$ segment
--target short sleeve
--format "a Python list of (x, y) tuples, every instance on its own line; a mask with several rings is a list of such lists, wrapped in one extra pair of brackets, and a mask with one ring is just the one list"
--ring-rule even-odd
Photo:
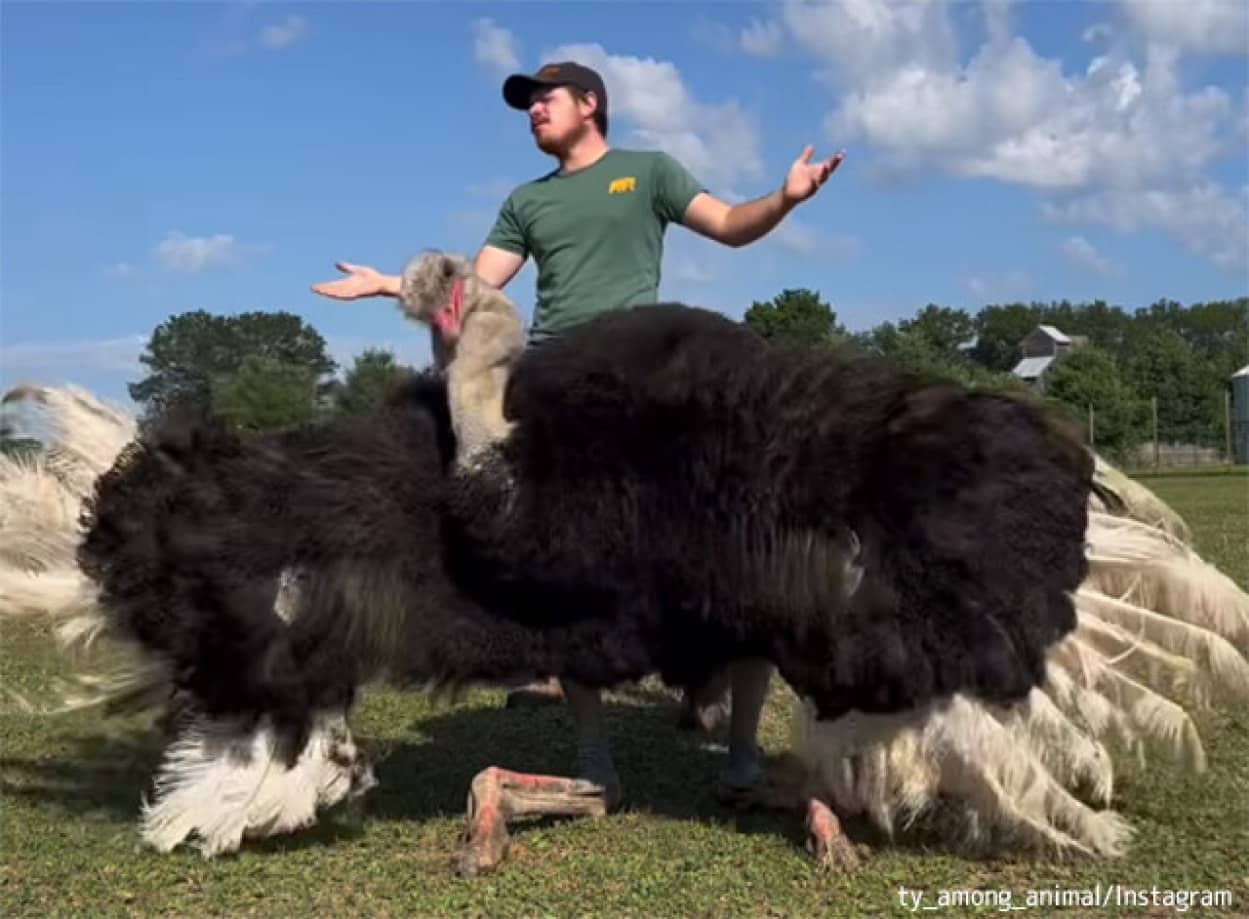
[(517, 213), (514, 198), (510, 194), (501, 207), (492, 228), (484, 244), (524, 257), (528, 257), (529, 251), (526, 234)]
[(653, 170), (654, 194), (653, 204), (656, 214), (666, 221), (680, 224), (691, 201), (700, 193), (706, 191), (706, 187), (695, 179), (688, 170), (669, 154), (660, 152), (655, 155)]

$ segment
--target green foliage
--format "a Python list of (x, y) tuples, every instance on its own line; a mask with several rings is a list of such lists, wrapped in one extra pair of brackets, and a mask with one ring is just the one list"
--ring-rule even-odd
[(917, 337), (925, 343), (929, 352), (943, 361), (956, 362), (963, 360), (962, 347), (969, 344), (976, 336), (976, 323), (972, 316), (963, 310), (940, 306), (930, 303), (920, 310), (914, 318), (899, 323), (898, 330), (902, 335)]
[(1223, 387), (1217, 374), (1208, 362), (1203, 362), (1181, 335), (1173, 329), (1163, 327), (1141, 337), (1126, 362), (1124, 379), (1141, 398), (1158, 398), (1158, 427), (1168, 440), (1181, 443), (1218, 444), (1222, 441), (1219, 429), (1223, 403)]
[(212, 389), (212, 410), (237, 430), (247, 432), (274, 431), (309, 423), (316, 417), (318, 408), (316, 374), (310, 367), (256, 354), (245, 355), (236, 372), (218, 382)]
[(385, 349), (369, 348), (357, 355), (342, 384), (334, 394), (334, 411), (338, 416), (346, 418), (357, 416), (380, 404), (393, 386), (403, 379), (410, 369), (398, 363), (394, 355)]
[(968, 341), (956, 312), (929, 305), (924, 314), (928, 319), (917, 321), (909, 320), (895, 325), (890, 322), (882, 323), (868, 332), (850, 336), (850, 343), (860, 353), (889, 360), (904, 371), (935, 379), (951, 381), (974, 388), (1001, 391), (1026, 389), (1026, 384), (1011, 375), (991, 370), (975, 363), (959, 345)]
[(833, 344), (846, 337), (845, 329), (839, 324), (836, 313), (829, 304), (821, 299), (818, 292), (803, 288), (784, 290), (770, 301), (762, 302), (754, 301), (744, 314), (743, 321), (764, 338), (779, 344)]
[[(200, 410), (210, 409), (220, 402), (219, 388), (227, 384), (239, 372), (248, 356), (263, 360), (271, 376), (276, 364), (303, 368), (312, 379), (315, 397), (323, 394), (336, 367), (319, 332), (289, 312), (249, 312), (228, 316), (213, 315), (201, 310), (174, 315), (155, 329), (140, 360), (150, 370), (146, 377), (128, 387), (131, 397), (143, 406), (148, 416), (159, 414), (177, 404), (188, 404)], [(258, 371), (255, 365), (248, 372), (254, 378)]]
[[(562, 774), (575, 759), (575, 741), (562, 714), (507, 710), (501, 690), (473, 688), (446, 702), (418, 692), (366, 686), (352, 717), (355, 733), (389, 752), (382, 786), (356, 815), (325, 815), (316, 826), (286, 837), (246, 844), (238, 855), (207, 860), (185, 851), (163, 856), (135, 850), (138, 791), (146, 786), (166, 740), (142, 718), (102, 723), (95, 708), (40, 718), (9, 704), (0, 713), (4, 766), (2, 913), (11, 917), (206, 915), (613, 916), (971, 916), (971, 910), (899, 911), (899, 883), (935, 902), (939, 891), (988, 884), (1009, 891), (1091, 888), (1108, 877), (1105, 860), (997, 859), (951, 854), (939, 833), (917, 827), (895, 842), (847, 821), (851, 838), (872, 844), (871, 854), (854, 874), (831, 874), (815, 865), (803, 847), (801, 818), (785, 811), (733, 815), (707, 791), (724, 756), (673, 731), (674, 696), (653, 681), (604, 693), (614, 746), (637, 804), (602, 820), (533, 820), (516, 828), (510, 857), (499, 872), (465, 882), (448, 868), (463, 823), (465, 790), (477, 770), (491, 763)], [(1114, 861), (1114, 878), (1125, 889), (1228, 888), (1236, 906), (1229, 913), (1193, 910), (1180, 916), (1231, 916), (1249, 900), (1244, 813), (1249, 812), (1249, 714), (1242, 702), (1216, 699), (1196, 716), (1210, 768), (1197, 777), (1151, 758), (1144, 767), (1125, 754), (1115, 807), (1139, 830), (1125, 857)], [(1196, 550), (1241, 586), (1249, 586), (1249, 550), (1242, 507), (1249, 478), (1239, 475), (1156, 478), (1147, 483), (1194, 527)], [(0, 683), (35, 697), (52, 692), (78, 661), (60, 656), (45, 627), (24, 622), (5, 627)], [(769, 759), (781, 756), (788, 743), (793, 695), (782, 680), (773, 678), (761, 719), (760, 743)], [(1102, 916), (1093, 910), (1003, 912), (990, 907), (979, 916)], [(1124, 906), (1105, 916), (1141, 915), (1143, 911)]]
[(28, 436), (11, 434), (5, 431), (0, 431), (0, 455), (17, 460), (38, 456), (43, 450), (43, 445), (38, 439)]
[[(1147, 406), (1151, 397), (1158, 398), (1159, 440), (1219, 447), (1224, 444), (1224, 399), (1231, 373), (1249, 362), (1249, 296), (1231, 300), (1203, 302), (1186, 306), (1167, 298), (1133, 311), (1101, 301), (987, 305), (975, 318), (977, 341), (969, 355), (979, 366), (1008, 372), (1020, 359), (1019, 341), (1038, 324), (1051, 324), (1070, 336), (1081, 336), (1113, 359), (1124, 383), (1135, 399)], [(1108, 405), (1106, 412), (1117, 411)]]
[(1078, 340), (1071, 351), (1054, 363), (1046, 376), (1047, 395), (1087, 421), (1089, 404), (1094, 407), (1096, 445), (1109, 451), (1125, 451), (1152, 436), (1149, 413), (1150, 397), (1157, 397), (1160, 441), (1221, 447), (1224, 443), (1224, 399), (1231, 373), (1249, 362), (1249, 298), (1199, 303), (1187, 307), (1165, 298), (1133, 313), (1104, 301), (990, 304), (977, 314), (929, 303), (908, 320), (883, 322), (866, 331), (847, 333), (838, 325), (834, 334), (826, 334), (837, 322), (830, 309), (808, 290), (786, 290), (768, 303), (753, 303), (743, 320), (766, 337), (801, 343), (842, 339), (859, 352), (888, 359), (904, 370), (979, 388), (1018, 390), (1029, 387), (1010, 372), (1022, 357), (1020, 342), (1040, 324), (1052, 325)]
[(1112, 355), (1093, 344), (1072, 350), (1047, 376), (1045, 393), (1047, 398), (1064, 406), (1079, 421), (1088, 423), (1089, 407), (1093, 407), (1093, 430), (1089, 433), (1098, 450), (1119, 461), (1148, 436), (1145, 405), (1124, 379)]
[(971, 349), (970, 357), (980, 365), (993, 371), (1008, 372), (1017, 364), (1020, 357), (1019, 345), (1023, 338), (1039, 324), (1048, 320), (1041, 307), (1036, 304), (1028, 305), (1016, 303), (1012, 304), (986, 306), (978, 315), (976, 321), (976, 343)]

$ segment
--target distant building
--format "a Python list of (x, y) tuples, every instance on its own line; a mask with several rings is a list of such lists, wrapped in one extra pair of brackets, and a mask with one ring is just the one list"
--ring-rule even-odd
[(1013, 375), (1044, 390), (1044, 378), (1047, 372), (1072, 349), (1088, 343), (1086, 336), (1069, 336), (1053, 326), (1040, 324), (1020, 342), (1022, 358), (1011, 371)]
[(1231, 376), (1231, 429), (1233, 462), (1238, 465), (1249, 464), (1249, 365), (1246, 365)]

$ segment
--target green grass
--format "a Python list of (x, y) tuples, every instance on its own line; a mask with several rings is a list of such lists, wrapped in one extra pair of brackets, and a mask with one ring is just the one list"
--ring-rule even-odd
[[(721, 753), (676, 730), (672, 696), (648, 684), (610, 697), (610, 729), (629, 798), (623, 812), (598, 821), (542, 821), (519, 826), (510, 858), (499, 874), (466, 882), (450, 871), (469, 779), (492, 762), (519, 769), (563, 772), (572, 759), (570, 722), (562, 708), (508, 712), (498, 692), (476, 692), (455, 706), (434, 707), (420, 695), (371, 690), (357, 714), (356, 731), (380, 758), (378, 787), (361, 812), (339, 812), (300, 836), (250, 845), (239, 855), (207, 863), (192, 853), (158, 856), (139, 848), (134, 828), (139, 801), (160, 751), (151, 733), (135, 721), (104, 724), (89, 715), (40, 720), (8, 708), (1, 712), (0, 916), (191, 915), (268, 916), (306, 915), (811, 916), (912, 915), (898, 905), (898, 885), (923, 889), (932, 904), (939, 890), (1011, 890), (1018, 903), (1027, 891), (1115, 884), (1135, 888), (1232, 890), (1235, 912), (1249, 915), (1249, 713), (1219, 709), (1199, 717), (1211, 768), (1204, 776), (1188, 777), (1161, 761), (1118, 782), (1116, 805), (1138, 829), (1131, 855), (1117, 862), (1058, 864), (1041, 861), (975, 861), (906, 839), (891, 844), (854, 822), (848, 828), (874, 848), (863, 869), (851, 876), (822, 874), (803, 853), (800, 819), (786, 815), (736, 814), (716, 806), (711, 793)], [(1148, 483), (1193, 524), (1199, 551), (1243, 585), (1249, 584), (1245, 476), (1169, 475)], [(0, 683), (36, 693), (59, 668), (46, 636), (34, 629), (10, 629), (3, 637)], [(787, 691), (776, 687), (764, 717), (764, 741), (771, 752), (783, 750), (787, 721)], [(1062, 915), (1172, 915), (1171, 908), (1061, 910)]]

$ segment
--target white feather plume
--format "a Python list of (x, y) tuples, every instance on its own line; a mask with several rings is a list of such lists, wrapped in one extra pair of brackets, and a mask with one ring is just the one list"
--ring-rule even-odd
[(236, 851), (245, 838), (268, 837), (291, 833), (315, 824), (319, 810), (363, 794), (376, 783), (369, 765), (356, 749), (341, 712), (318, 715), (310, 739), (290, 769), (279, 760), (275, 736), (266, 722), (248, 730), (234, 724), (202, 719), (194, 722), (167, 748), (155, 782), (155, 798), (142, 807), (142, 837), (145, 843), (164, 853), (186, 843), (208, 858)]
[[(894, 718), (889, 731), (868, 741), (839, 723), (816, 722), (811, 709), (799, 700), (794, 707), (793, 752), (808, 770), (808, 787), (845, 813), (865, 813), (885, 832), (924, 813), (953, 809), (968, 845), (1004, 850), (1021, 847), (1110, 856), (1124, 852), (1131, 830), (1116, 813), (1094, 809), (1112, 800), (1116, 770), (1112, 751), (1120, 751), (1145, 767), (1149, 750), (1162, 750), (1197, 774), (1206, 770), (1206, 754), (1192, 713), (1218, 700), (1245, 701), (1249, 693), (1249, 594), (1194, 551), (1189, 526), (1157, 496), (1098, 457), (1095, 464), (1098, 493), (1091, 499), (1087, 540), (1088, 576), (1075, 595), (1078, 628), (1049, 652), (1046, 681), (1022, 705), (993, 709), (961, 696), (948, 709), (930, 711), (919, 727)], [(855, 781), (865, 762), (871, 762), (871, 782)]]

